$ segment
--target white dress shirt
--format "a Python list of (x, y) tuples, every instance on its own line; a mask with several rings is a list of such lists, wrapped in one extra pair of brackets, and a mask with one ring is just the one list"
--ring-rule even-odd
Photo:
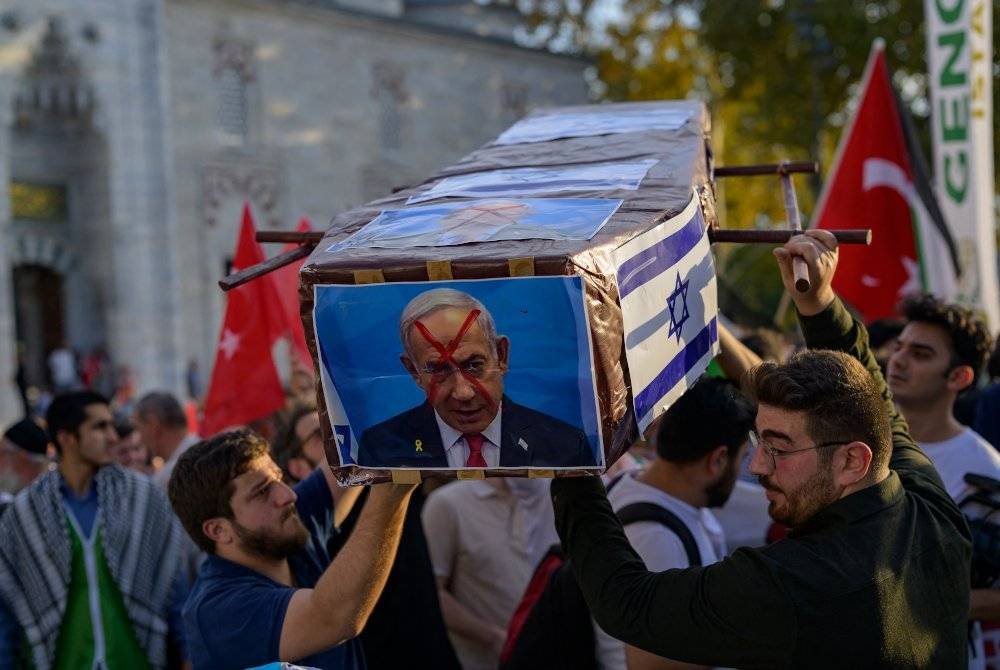
[[(435, 416), (447, 458), (449, 468), (458, 469), (465, 468), (470, 454), (470, 449), (462, 433), (447, 424), (435, 410)], [(498, 467), (500, 463), (501, 421), (502, 411), (498, 411), (496, 417), (482, 432), (484, 439), (482, 453), (488, 467)]]

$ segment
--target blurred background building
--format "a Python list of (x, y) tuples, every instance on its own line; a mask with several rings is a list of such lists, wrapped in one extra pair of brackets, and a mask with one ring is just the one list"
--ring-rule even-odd
[[(110, 360), (130, 367), (136, 388), (182, 390), (186, 367), (194, 360), (208, 378), (225, 299), (215, 282), (228, 271), (244, 198), (252, 201), (259, 228), (291, 228), (305, 215), (320, 229), (338, 212), (425, 177), (499, 133), (534, 107), (585, 102), (584, 59), (518, 46), (513, 37), (523, 18), (512, 6), (448, 0), (6, 0), (0, 7), (0, 376), (6, 390), (19, 365), (24, 382), (49, 386), (48, 355), (63, 346), (84, 354), (105, 346)], [(21, 411), (16, 397), (0, 392), (0, 420), (8, 423)]]

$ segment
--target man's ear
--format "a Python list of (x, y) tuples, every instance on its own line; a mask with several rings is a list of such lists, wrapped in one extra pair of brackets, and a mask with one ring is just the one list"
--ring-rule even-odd
[(866, 443), (859, 441), (853, 441), (844, 446), (834, 457), (834, 462), (837, 466), (834, 473), (835, 479), (840, 485), (845, 486), (857, 483), (867, 477), (870, 471), (873, 454), (872, 450)]
[(947, 376), (947, 384), (949, 389), (957, 392), (961, 392), (967, 388), (973, 383), (975, 376), (974, 372), (971, 366), (967, 365), (959, 365), (950, 370)]
[(405, 354), (400, 356), (401, 363), (417, 384), (422, 387), (420, 377), (416, 368), (412, 360)]
[(727, 445), (720, 445), (707, 454), (706, 459), (706, 464), (709, 474), (715, 477), (726, 470), (728, 466), (729, 456), (729, 451)]
[(59, 454), (65, 454), (68, 448), (75, 448), (78, 443), (78, 436), (72, 432), (67, 430), (61, 430), (55, 435)]
[(232, 544), (235, 540), (235, 534), (233, 530), (232, 525), (228, 520), (220, 517), (214, 517), (203, 522), (202, 529), (203, 533), (211, 540), (215, 542), (217, 546), (221, 545)]
[(505, 372), (509, 369), (509, 347), (510, 349), (509, 339), (505, 336), (499, 336), (496, 340), (496, 344), (498, 365), (502, 373)]

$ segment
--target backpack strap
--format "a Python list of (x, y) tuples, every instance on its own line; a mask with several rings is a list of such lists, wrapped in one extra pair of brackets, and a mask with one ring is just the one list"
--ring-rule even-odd
[(667, 528), (678, 536), (682, 543), (690, 566), (702, 566), (700, 553), (695, 539), (690, 530), (678, 516), (671, 511), (657, 504), (646, 502), (640, 502), (625, 506), (616, 513), (623, 526), (642, 521), (651, 521), (659, 523)]

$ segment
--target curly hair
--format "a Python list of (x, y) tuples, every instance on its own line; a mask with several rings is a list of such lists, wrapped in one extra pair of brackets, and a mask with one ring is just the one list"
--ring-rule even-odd
[(821, 350), (807, 350), (794, 355), (784, 364), (764, 363), (750, 370), (745, 381), (747, 393), (759, 403), (790, 411), (806, 413), (806, 431), (815, 442), (860, 441), (868, 445), (872, 452), (871, 473), (887, 467), (892, 449), (890, 419), (877, 383), (867, 369), (856, 359), (842, 352)]
[(246, 428), (221, 433), (194, 445), (180, 457), (171, 475), (168, 485), (168, 494), (172, 507), (191, 539), (206, 553), (215, 553), (215, 542), (204, 534), (202, 527), (206, 520), (218, 517), (233, 519), (231, 500), (235, 490), (234, 480), (248, 470), (251, 462), (269, 452), (269, 445), (264, 438)]
[(901, 310), (908, 322), (926, 323), (939, 326), (947, 332), (952, 345), (952, 367), (967, 365), (971, 367), (977, 378), (984, 368), (992, 346), (992, 338), (983, 318), (971, 309), (955, 304), (947, 303), (930, 294), (919, 294), (904, 301), (901, 306)]

